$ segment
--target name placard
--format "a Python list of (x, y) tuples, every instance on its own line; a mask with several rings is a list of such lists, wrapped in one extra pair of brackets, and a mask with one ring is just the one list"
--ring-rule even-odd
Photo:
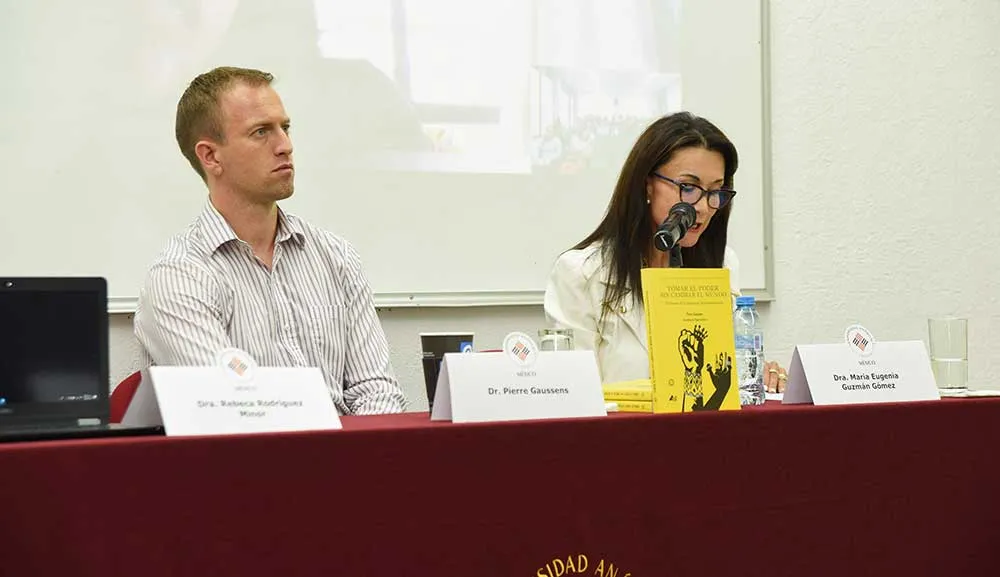
[(868, 341), (860, 352), (858, 346), (850, 343), (807, 345), (800, 345), (795, 349), (790, 367), (783, 403), (792, 404), (812, 402), (817, 405), (832, 405), (933, 400), (940, 398), (925, 347), (921, 341), (883, 341), (876, 343)]
[(173, 436), (241, 434), (246, 433), (340, 429), (341, 425), (337, 411), (319, 368), (260, 367), (255, 369), (251, 377), (238, 380), (232, 379), (216, 367), (154, 367), (149, 368), (157, 406), (166, 434)]
[(248, 353), (231, 347), (219, 352), (214, 366), (185, 367), (171, 366), (152, 366), (143, 372), (143, 379), (121, 422), (130, 425), (163, 425), (167, 436), (216, 435), (268, 432), (341, 429), (340, 418), (319, 368), (283, 367), (258, 367)]
[(444, 355), (434, 399), (432, 420), (450, 420), (454, 422), (477, 422), (603, 416), (607, 414), (595, 357), (592, 351), (538, 351), (526, 336), (516, 333), (525, 338), (512, 340), (509, 334), (503, 352), (481, 353), (448, 353)]

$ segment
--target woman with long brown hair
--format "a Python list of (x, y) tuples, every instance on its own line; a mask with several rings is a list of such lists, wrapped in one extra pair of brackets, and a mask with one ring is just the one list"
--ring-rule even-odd
[[(574, 329), (576, 347), (595, 350), (603, 382), (609, 383), (650, 377), (640, 272), (642, 268), (671, 266), (669, 254), (654, 247), (654, 233), (676, 203), (685, 202), (696, 207), (696, 220), (679, 242), (682, 266), (690, 268), (729, 268), (733, 294), (739, 294), (738, 260), (734, 251), (727, 246), (727, 230), (734, 196), (733, 182), (739, 158), (734, 144), (711, 122), (684, 111), (657, 119), (641, 134), (624, 163), (604, 218), (592, 233), (560, 256), (554, 266), (545, 295), (545, 313), (559, 326)], [(783, 391), (786, 372), (777, 363), (768, 362), (764, 378), (767, 391)]]

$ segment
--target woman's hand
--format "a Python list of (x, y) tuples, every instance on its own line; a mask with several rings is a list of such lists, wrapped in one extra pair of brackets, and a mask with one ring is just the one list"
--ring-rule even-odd
[(787, 373), (786, 369), (780, 366), (778, 362), (774, 361), (765, 362), (764, 384), (766, 392), (771, 393), (784, 393), (787, 380)]

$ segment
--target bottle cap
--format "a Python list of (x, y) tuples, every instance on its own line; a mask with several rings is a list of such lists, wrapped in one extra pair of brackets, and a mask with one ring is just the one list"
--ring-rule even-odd
[(755, 296), (738, 296), (736, 299), (736, 307), (747, 306), (755, 306)]

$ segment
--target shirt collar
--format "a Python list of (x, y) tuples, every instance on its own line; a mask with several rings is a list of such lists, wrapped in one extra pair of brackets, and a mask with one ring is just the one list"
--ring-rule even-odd
[[(214, 252), (224, 245), (232, 241), (240, 240), (230, 225), (223, 216), (208, 199), (198, 221), (199, 226), (206, 241), (210, 252)], [(302, 224), (298, 219), (290, 215), (286, 215), (279, 207), (278, 212), (278, 227), (276, 237), (276, 243), (283, 243), (289, 240), (294, 240), (300, 245), (305, 241), (305, 234)]]
[(279, 206), (278, 211), (278, 227), (276, 239), (278, 243), (283, 243), (289, 240), (293, 240), (301, 246), (305, 239), (305, 232), (302, 222), (297, 218), (292, 215), (287, 215)]

